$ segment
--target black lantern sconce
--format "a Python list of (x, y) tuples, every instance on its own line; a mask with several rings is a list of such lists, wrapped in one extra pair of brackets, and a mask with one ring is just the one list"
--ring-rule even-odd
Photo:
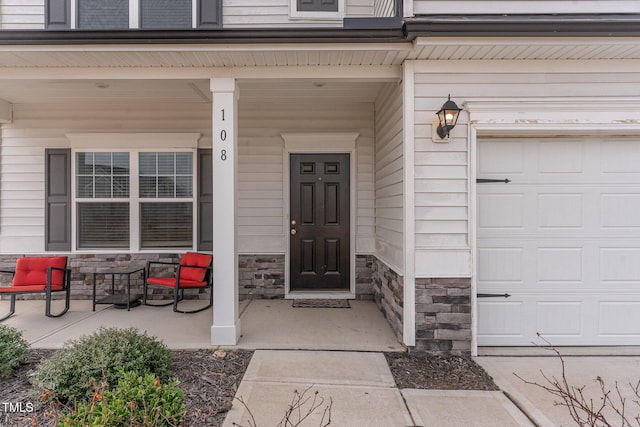
[(436, 113), (437, 117), (437, 124), (436, 133), (440, 140), (447, 141), (450, 139), (450, 132), (456, 125), (460, 112), (462, 109), (458, 107), (456, 103), (450, 99), (450, 94), (447, 101), (443, 105), (441, 109)]

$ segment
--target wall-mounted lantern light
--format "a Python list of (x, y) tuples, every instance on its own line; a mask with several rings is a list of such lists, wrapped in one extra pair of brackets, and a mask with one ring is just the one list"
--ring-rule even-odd
[(459, 108), (455, 102), (450, 100), (450, 94), (447, 101), (443, 105), (441, 109), (436, 113), (437, 117), (437, 121), (434, 124), (438, 138), (434, 138), (434, 140), (448, 141), (450, 138), (450, 132), (455, 126), (457, 122), (461, 108)]

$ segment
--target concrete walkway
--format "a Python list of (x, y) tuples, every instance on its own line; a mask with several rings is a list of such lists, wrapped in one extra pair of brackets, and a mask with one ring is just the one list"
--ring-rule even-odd
[[(306, 390), (305, 398), (311, 398), (301, 405), (301, 413), (306, 414), (311, 408), (316, 391), (318, 408), (312, 411), (304, 425), (319, 426), (323, 416), (327, 419), (326, 407), (331, 403), (331, 425), (349, 427), (461, 426), (532, 426), (531, 422), (500, 392), (470, 391), (441, 391), (435, 390), (397, 389), (383, 353), (376, 352), (285, 351), (258, 350), (254, 355), (236, 395), (236, 400), (222, 427), (249, 426), (253, 417), (259, 426), (276, 426), (283, 418), (296, 393), (302, 393)], [(294, 425), (302, 415), (294, 411), (290, 418)], [(240, 404), (240, 399), (247, 405)]]

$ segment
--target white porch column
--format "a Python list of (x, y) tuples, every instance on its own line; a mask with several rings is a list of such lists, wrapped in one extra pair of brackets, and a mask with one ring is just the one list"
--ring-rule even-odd
[(237, 147), (237, 106), (238, 92), (235, 78), (211, 78), (210, 87), (213, 95), (212, 124), (213, 190), (213, 290), (214, 294), (213, 323), (211, 330), (211, 341), (213, 345), (236, 345), (240, 335), (239, 305), (238, 296), (238, 266), (236, 220)]

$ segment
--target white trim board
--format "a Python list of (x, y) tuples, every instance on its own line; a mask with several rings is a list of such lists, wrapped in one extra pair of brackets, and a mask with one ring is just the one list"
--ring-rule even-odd
[[(359, 136), (359, 132), (284, 132), (280, 134), (284, 141), (283, 160), (283, 206), (284, 230), (290, 230), (290, 164), (289, 160), (290, 154), (323, 153), (345, 153), (350, 154), (350, 276), (349, 280), (350, 288), (349, 293), (340, 293), (342, 298), (355, 298), (356, 294), (355, 279), (356, 257), (356, 248), (357, 205), (356, 194), (357, 176), (356, 141)], [(296, 298), (296, 292), (291, 292), (290, 283), (290, 243), (289, 234), (287, 231), (284, 235), (285, 243), (285, 299), (291, 299)], [(312, 294), (306, 294), (309, 299)], [(330, 298), (329, 294), (323, 297)]]

